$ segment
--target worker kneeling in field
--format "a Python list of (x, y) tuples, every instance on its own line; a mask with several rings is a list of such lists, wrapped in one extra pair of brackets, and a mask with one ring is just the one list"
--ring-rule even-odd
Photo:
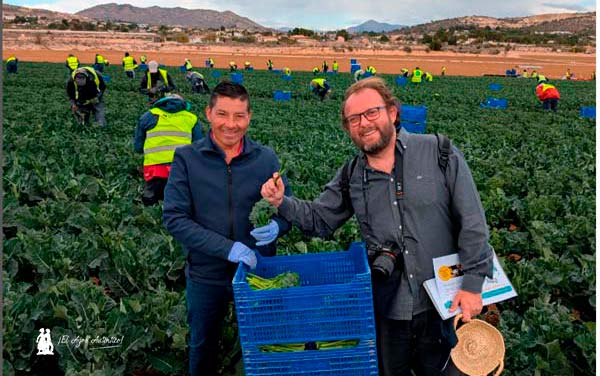
[(311, 79), (310, 85), (312, 92), (318, 96), (322, 102), (327, 96), (331, 95), (331, 90), (329, 85), (326, 80), (327, 79), (321, 78), (316, 78), (312, 80)]
[(70, 101), (71, 109), (73, 113), (81, 124), (89, 124), (90, 117), (93, 112), (95, 120), (100, 126), (106, 126), (105, 113), (105, 107), (103, 101), (103, 97), (106, 87), (102, 75), (90, 67), (81, 67), (72, 72), (71, 77), (67, 83), (66, 91)]
[(153, 103), (158, 99), (162, 98), (167, 93), (175, 90), (175, 86), (173, 81), (166, 69), (161, 69), (156, 61), (153, 60), (148, 63), (148, 72), (143, 75), (140, 85), (140, 93), (148, 95), (149, 104)]
[(170, 94), (154, 103), (151, 109), (143, 114), (139, 120), (135, 133), (134, 144), (134, 150), (139, 153), (144, 153), (144, 179), (146, 183), (142, 197), (143, 204), (147, 206), (156, 204), (159, 200), (163, 200), (165, 188), (176, 148), (186, 145), (201, 139), (203, 135), (201, 124), (195, 115), (189, 112), (190, 104), (177, 94)]
[(538, 84), (536, 88), (536, 94), (539, 100), (543, 102), (543, 110), (551, 110), (556, 113), (557, 107), (560, 96), (558, 89), (553, 85), (549, 84), (543, 75), (538, 75)]
[(15, 74), (17, 73), (18, 63), (18, 59), (14, 56), (10, 56), (6, 61), (6, 69), (8, 74)]
[(190, 82), (192, 89), (192, 93), (206, 94), (210, 93), (210, 89), (205, 81), (204, 77), (201, 73), (194, 71), (188, 71), (186, 74), (186, 79)]
[(432, 304), (423, 285), (426, 280), (434, 278), (433, 259), (458, 252), (464, 275), (460, 288), (453, 300), (450, 311), (462, 308), (463, 321), (469, 321), (482, 310), (482, 288), (485, 277), (492, 278), (493, 250), (489, 243), (489, 234), (484, 212), (472, 175), (462, 154), (445, 136), (410, 134), (403, 127), (398, 133), (395, 128), (400, 122), (399, 103), (382, 79), (372, 77), (355, 83), (347, 89), (341, 109), (342, 127), (358, 149), (357, 155), (342, 166), (320, 195), (312, 202), (284, 196), (285, 185), (276, 174), (265, 182), (260, 194), (278, 209), (277, 213), (297, 226), (308, 236), (329, 237), (354, 215), (362, 238), (366, 243), (372, 282), (380, 373), (388, 376), (411, 375), (411, 369), (418, 375), (442, 375), (448, 361), (451, 349), (457, 342), (452, 320), (443, 321)]
[[(254, 248), (264, 256), (274, 256), (276, 252), (275, 240), (289, 231), (291, 224), (276, 215), (272, 216), (269, 224), (250, 231), (252, 227), (249, 216), (253, 207), (259, 200), (262, 183), (280, 169), (280, 164), (274, 151), (253, 141), (246, 135), (252, 115), (248, 93), (242, 85), (229, 82), (221, 82), (213, 89), (205, 114), (210, 124), (209, 135), (197, 142), (176, 149), (165, 193), (163, 208), (163, 223), (174, 238), (182, 243), (187, 262), (185, 270), (186, 280), (186, 296), (190, 329), (189, 350), (189, 375), (217, 375), (220, 332), (230, 303), (233, 299), (232, 282), (238, 263), (242, 262), (252, 268), (256, 268), (257, 260)], [(285, 194), (290, 196), (291, 192), (287, 187)]]

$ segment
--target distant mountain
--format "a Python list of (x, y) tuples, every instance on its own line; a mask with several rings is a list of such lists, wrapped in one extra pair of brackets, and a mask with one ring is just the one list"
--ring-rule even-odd
[(42, 9), (22, 7), (3, 3), (2, 6), (2, 14), (3, 20), (8, 20), (13, 19), (17, 16), (24, 17), (38, 17), (40, 24), (42, 20), (51, 21), (60, 21), (63, 19), (71, 20), (72, 19), (77, 19), (81, 21), (92, 21), (88, 18), (83, 16), (78, 16), (68, 13), (63, 13)]
[(489, 27), (493, 29), (497, 28), (508, 29), (528, 29), (533, 31), (546, 32), (570, 32), (574, 33), (583, 32), (595, 34), (596, 16), (596, 12), (588, 12), (584, 13), (569, 13), (545, 14), (525, 17), (505, 18), (497, 18), (482, 16), (471, 16), (440, 20), (431, 22), (424, 24), (413, 26), (405, 30), (408, 33), (413, 32), (424, 33), (434, 32), (440, 29), (448, 29), (452, 27), (466, 27), (473, 26), (482, 28)]
[(230, 11), (219, 12), (219, 11), (200, 9), (188, 9), (179, 7), (173, 8), (167, 8), (155, 6), (144, 8), (137, 7), (127, 4), (121, 4), (112, 3), (94, 6), (76, 13), (78, 15), (104, 21), (116, 21), (129, 22), (141, 24), (175, 26), (192, 27), (208, 29), (209, 28), (219, 28), (223, 26), (227, 28), (235, 28), (260, 31), (265, 31), (269, 29), (252, 21), (246, 17), (242, 17)]
[(406, 26), (401, 25), (384, 23), (381, 23), (374, 20), (369, 20), (359, 25), (347, 28), (348, 33), (376, 32), (386, 32), (399, 29)]

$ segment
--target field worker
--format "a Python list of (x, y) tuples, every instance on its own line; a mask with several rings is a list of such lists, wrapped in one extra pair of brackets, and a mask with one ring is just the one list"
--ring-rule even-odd
[(244, 63), (244, 68), (245, 70), (249, 70), (253, 69), (252, 65), (250, 61), (246, 60)]
[(433, 75), (431, 73), (427, 72), (424, 73), (424, 78), (426, 82), (432, 82), (433, 78)]
[(138, 153), (144, 153), (144, 173), (145, 187), (142, 197), (142, 201), (145, 206), (153, 205), (164, 199), (164, 192), (176, 148), (190, 144), (201, 139), (203, 135), (201, 124), (195, 115), (189, 112), (190, 104), (177, 94), (170, 94), (155, 102), (150, 110), (144, 113), (139, 120), (135, 133), (134, 144), (134, 150)]
[(322, 102), (327, 96), (331, 94), (331, 90), (329, 85), (326, 80), (327, 79), (321, 78), (316, 78), (312, 80), (311, 79), (310, 85), (312, 92), (318, 96)]
[(593, 72), (591, 74), (591, 80), (595, 80), (596, 78), (596, 74), (597, 73)]
[(354, 72), (354, 81), (356, 82), (362, 79), (364, 75), (365, 72), (361, 69), (359, 69)]
[(544, 81), (546, 81), (547, 80), (545, 76), (542, 74), (537, 74), (536, 76), (538, 83)]
[(333, 60), (332, 67), (332, 71), (337, 74), (339, 69), (339, 65), (336, 60)]
[[(260, 190), (263, 182), (281, 168), (274, 151), (253, 141), (246, 135), (252, 115), (248, 93), (242, 85), (225, 81), (218, 84), (214, 89), (205, 112), (206, 118), (210, 122), (209, 135), (197, 142), (176, 149), (163, 204), (163, 223), (174, 238), (182, 244), (187, 261), (185, 272), (186, 278), (186, 297), (190, 330), (189, 351), (189, 372), (191, 376), (217, 374), (217, 358), (221, 329), (229, 304), (233, 299), (231, 282), (239, 262), (243, 263), (254, 269), (257, 263), (255, 249), (263, 256), (275, 256), (277, 237), (286, 234), (291, 227), (290, 223), (275, 215), (268, 225), (253, 230), (248, 218), (254, 204), (261, 199)], [(292, 194), (287, 187), (285, 195)]]
[(79, 61), (77, 57), (72, 54), (69, 54), (66, 60), (66, 66), (69, 70), (71, 72), (75, 71), (79, 66)]
[(10, 56), (6, 61), (6, 69), (8, 74), (15, 74), (17, 73), (18, 65), (18, 58), (17, 58), (13, 55), (14, 56)]
[[(442, 66), (441, 71), (441, 76), (445, 76), (446, 74), (446, 67), (444, 66)], [(407, 72), (408, 74), (408, 69)]]
[(145, 55), (141, 55), (140, 58), (140, 63), (142, 64), (146, 64), (147, 62), (147, 56)]
[(71, 77), (67, 83), (66, 91), (70, 101), (72, 111), (81, 123), (85, 125), (89, 124), (92, 112), (96, 122), (101, 126), (106, 126), (105, 113), (105, 107), (103, 101), (103, 97), (106, 87), (102, 75), (91, 67), (81, 67), (72, 72)]
[(102, 55), (98, 54), (96, 54), (95, 57), (95, 61), (94, 66), (93, 66), (95, 70), (102, 73), (105, 65), (106, 65), (106, 61), (104, 57)]
[(291, 72), (292, 73), (290, 68), (289, 67), (285, 67), (284, 70), (284, 75), (287, 76), (291, 76)]
[(135, 59), (131, 56), (130, 56), (128, 52), (125, 52), (124, 58), (122, 60), (122, 64), (125, 74), (126, 72), (127, 77), (131, 79), (135, 78), (135, 70), (137, 67), (137, 63)]
[(186, 71), (191, 71), (193, 67), (190, 60), (186, 58), (184, 62), (184, 67)]
[(409, 70), (406, 68), (402, 68), (400, 71), (401, 75), (404, 77), (408, 77), (409, 75)]
[(553, 85), (549, 84), (545, 78), (540, 79), (541, 75), (538, 75), (538, 84), (536, 88), (536, 94), (539, 100), (543, 102), (543, 110), (552, 110), (553, 112), (557, 112), (557, 107), (560, 96), (558, 89)]
[(522, 73), (521, 76), (523, 78), (528, 78), (529, 76), (528, 72), (526, 68), (524, 68)]
[(537, 74), (536, 70), (532, 70), (531, 75), (530, 77), (534, 79), (537, 79), (538, 77), (538, 72)]
[(189, 71), (185, 74), (187, 79), (190, 83), (192, 88), (192, 93), (206, 94), (210, 93), (210, 89), (207, 84), (204, 77), (201, 73), (194, 71)]
[(283, 196), (284, 184), (274, 184), (273, 178), (266, 181), (261, 190), (262, 196), (278, 209), (278, 213), (308, 235), (328, 237), (355, 214), (362, 238), (367, 244), (372, 277), (380, 372), (388, 376), (411, 375), (411, 366), (417, 375), (441, 375), (456, 340), (452, 320), (442, 321), (423, 287), (423, 282), (434, 277), (432, 259), (458, 252), (463, 267), (464, 279), (450, 309), (462, 308), (463, 321), (469, 321), (482, 310), (481, 291), (485, 276), (492, 278), (493, 250), (488, 242), (489, 235), (483, 208), (474, 182), (462, 153), (445, 138), (446, 152), (441, 155), (436, 135), (412, 134), (402, 128), (398, 134), (395, 127), (399, 123), (398, 102), (381, 78), (369, 78), (355, 83), (347, 89), (342, 107), (342, 126), (358, 149), (358, 155), (341, 167), (317, 199), (311, 202)]
[(319, 69), (318, 67), (314, 67), (312, 70), (313, 75), (315, 75), (315, 76), (319, 73)]
[(369, 65), (368, 67), (367, 65), (366, 72), (367, 72), (373, 75), (377, 74), (376, 73), (376, 70), (374, 66)]
[(208, 59), (209, 63), (209, 67), (212, 68), (214, 68), (214, 64), (215, 64), (213, 59), (209, 57)]
[(411, 81), (413, 83), (421, 83), (423, 74), (423, 71), (418, 67), (417, 67), (413, 70), (412, 74)]
[(565, 79), (569, 80), (573, 79), (574, 75), (571, 73), (570, 68), (567, 68), (567, 70), (565, 74)]
[(175, 86), (171, 77), (165, 69), (161, 69), (156, 61), (153, 60), (148, 63), (148, 72), (143, 75), (140, 85), (140, 93), (148, 95), (149, 103), (152, 103), (158, 99), (162, 98), (167, 93), (175, 90)]
[(328, 64), (326, 60), (324, 60), (322, 64), (322, 71), (325, 73), (327, 73), (329, 68)]
[(234, 62), (236, 61), (230, 61), (229, 63), (230, 71), (236, 71), (237, 69), (238, 68), (236, 63)]
[(271, 59), (268, 59), (267, 63), (267, 67), (269, 71), (273, 70), (273, 63)]

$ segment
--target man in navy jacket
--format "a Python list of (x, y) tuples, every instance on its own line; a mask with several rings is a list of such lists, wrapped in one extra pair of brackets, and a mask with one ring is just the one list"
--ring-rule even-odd
[[(197, 142), (176, 149), (165, 193), (163, 208), (163, 220), (165, 226), (175, 239), (182, 243), (187, 258), (186, 269), (186, 294), (190, 332), (189, 366), (191, 375), (215, 375), (219, 336), (228, 305), (232, 298), (232, 280), (238, 263), (243, 262), (252, 268), (256, 267), (257, 259), (252, 248), (257, 248), (263, 257), (275, 255), (275, 238), (289, 231), (291, 224), (275, 215), (270, 224), (253, 230), (248, 218), (254, 204), (261, 199), (260, 189), (263, 183), (281, 168), (274, 151), (251, 140), (246, 134), (252, 115), (247, 91), (242, 85), (222, 81), (213, 91), (205, 114), (211, 126), (208, 136)], [(286, 188), (285, 195), (291, 195), (291, 191)]]

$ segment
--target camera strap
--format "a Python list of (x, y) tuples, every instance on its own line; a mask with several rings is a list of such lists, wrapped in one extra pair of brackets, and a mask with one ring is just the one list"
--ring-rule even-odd
[(400, 217), (400, 221), (401, 251), (404, 251), (405, 247), (404, 230), (405, 224), (403, 212), (404, 212), (404, 196), (403, 173), (403, 155), (400, 151), (401, 146), (398, 142), (395, 149), (394, 172), (395, 185), (396, 189), (395, 195), (396, 201), (396, 205), (398, 208)]

